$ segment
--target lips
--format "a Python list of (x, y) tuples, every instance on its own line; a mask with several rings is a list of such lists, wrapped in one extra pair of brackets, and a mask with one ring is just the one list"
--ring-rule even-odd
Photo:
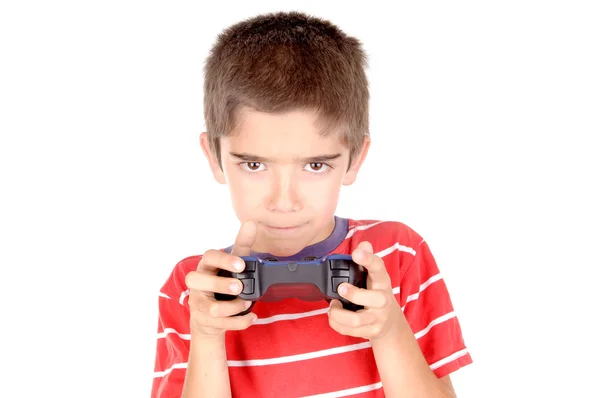
[(302, 224), (286, 225), (280, 225), (262, 224), (266, 227), (270, 229), (277, 230), (285, 231), (299, 228), (305, 225), (307, 223), (300, 223)]
[(265, 225), (268, 227), (274, 229), (279, 229), (283, 230), (296, 228), (300, 226), (279, 226)]

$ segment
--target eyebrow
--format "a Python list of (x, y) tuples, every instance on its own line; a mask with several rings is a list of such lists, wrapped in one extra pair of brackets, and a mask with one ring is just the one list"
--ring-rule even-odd
[[(268, 163), (272, 161), (272, 160), (264, 157), (247, 153), (240, 153), (230, 152), (230, 155), (242, 161), (247, 162)], [(297, 158), (294, 160), (300, 160), (305, 163), (320, 163), (330, 161), (341, 157), (340, 153), (335, 154), (326, 154), (308, 157), (302, 158)]]

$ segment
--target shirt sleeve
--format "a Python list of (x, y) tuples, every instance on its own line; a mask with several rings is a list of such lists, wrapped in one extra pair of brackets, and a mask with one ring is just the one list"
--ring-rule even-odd
[(414, 334), (428, 364), (437, 377), (441, 378), (471, 363), (472, 359), (464, 342), (460, 325), (456, 314), (445, 282), (427, 243), (422, 241), (416, 250), (414, 258), (402, 277), (400, 288), (400, 304), (407, 320)]
[(180, 292), (167, 293), (163, 289), (159, 295), (158, 312), (158, 329), (153, 380), (151, 398), (172, 398), (181, 396), (185, 377), (190, 345), (190, 328), (189, 323), (190, 315), (187, 297), (187, 289)]

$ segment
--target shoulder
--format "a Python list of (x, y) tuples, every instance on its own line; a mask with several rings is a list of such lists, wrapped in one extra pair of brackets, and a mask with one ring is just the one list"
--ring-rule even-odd
[(358, 245), (362, 241), (369, 241), (373, 246), (376, 251), (375, 245), (382, 247), (386, 245), (400, 245), (408, 249), (416, 250), (420, 244), (424, 241), (423, 237), (412, 228), (403, 222), (390, 220), (360, 220), (348, 219), (348, 233), (347, 238), (351, 238), (351, 247)]
[(176, 295), (186, 291), (187, 287), (185, 281), (186, 275), (190, 272), (196, 270), (201, 259), (202, 259), (202, 255), (191, 255), (180, 260), (175, 264), (161, 287), (161, 293), (170, 296)]
[(422, 236), (412, 228), (403, 222), (390, 220), (363, 220), (348, 219), (348, 226), (347, 243), (349, 252), (354, 250), (360, 242), (367, 241), (372, 245), (374, 253), (383, 259), (390, 274), (393, 278), (399, 281), (413, 262), (424, 240)]

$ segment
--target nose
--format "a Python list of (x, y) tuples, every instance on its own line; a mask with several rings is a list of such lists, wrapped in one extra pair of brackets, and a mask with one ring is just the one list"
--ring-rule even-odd
[(272, 182), (271, 183), (271, 192), (269, 196), (268, 209), (273, 212), (287, 213), (301, 211), (301, 205), (297, 189), (297, 182), (295, 176), (291, 173), (280, 172), (278, 173), (274, 173)]

